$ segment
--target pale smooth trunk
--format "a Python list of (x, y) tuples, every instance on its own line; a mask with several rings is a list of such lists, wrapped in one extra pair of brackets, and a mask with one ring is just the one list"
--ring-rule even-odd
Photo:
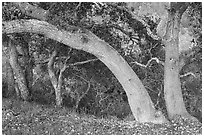
[(166, 103), (167, 112), (170, 119), (174, 118), (174, 116), (179, 115), (186, 117), (190, 116), (185, 107), (182, 94), (180, 78), (179, 71), (180, 66), (179, 65), (179, 41), (180, 21), (180, 17), (179, 13), (171, 14), (169, 13), (168, 17), (169, 19), (167, 23), (166, 32), (166, 34), (163, 41), (165, 45), (165, 58), (164, 77), (164, 95)]

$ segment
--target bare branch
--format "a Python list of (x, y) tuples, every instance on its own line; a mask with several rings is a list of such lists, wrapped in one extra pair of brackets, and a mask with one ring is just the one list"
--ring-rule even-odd
[(99, 60), (100, 59), (89, 59), (91, 60), (81, 61), (83, 62), (78, 62), (70, 64), (69, 65), (69, 66), (73, 66), (85, 64), (91, 62)]
[(196, 78), (196, 75), (192, 72), (188, 72), (182, 75), (180, 75), (180, 79), (181, 78), (191, 75), (195, 78)]
[(159, 59), (155, 57), (153, 58), (152, 58), (148, 61), (146, 65), (140, 63), (135, 61), (130, 63), (130, 64), (134, 64), (135, 66), (135, 64), (142, 67), (147, 68), (151, 62), (153, 60), (154, 60), (159, 64), (163, 65), (164, 67), (164, 62), (159, 60)]

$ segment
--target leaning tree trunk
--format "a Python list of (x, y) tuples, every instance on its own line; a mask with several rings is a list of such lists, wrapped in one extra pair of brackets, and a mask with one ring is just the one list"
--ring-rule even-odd
[(18, 55), (17, 50), (12, 40), (10, 38), (8, 43), (10, 50), (10, 64), (14, 72), (14, 74), (16, 78), (16, 82), (18, 86), (18, 88), (20, 92), (20, 97), (24, 100), (26, 101), (27, 99), (28, 101), (29, 93), (26, 82), (25, 76), (21, 67), (18, 63)]
[(119, 81), (124, 89), (127, 95), (130, 107), (136, 120), (140, 122), (150, 122), (159, 123), (166, 122), (165, 117), (161, 114), (156, 112), (153, 104), (144, 86), (135, 73), (125, 60), (121, 57), (119, 53), (107, 43), (100, 39), (89, 31), (75, 27), (71, 26), (67, 26), (66, 30), (60, 30), (54, 26), (44, 21), (34, 20), (13, 20), (15, 21), (3, 22), (3, 33), (14, 33), (29, 32), (41, 34), (45, 35), (47, 37), (67, 45), (73, 48), (86, 51), (94, 55), (104, 63), (113, 73)]
[(180, 24), (181, 16), (178, 11), (174, 14), (169, 12), (168, 16), (168, 20), (166, 29), (166, 33), (164, 37), (163, 41), (165, 45), (165, 53), (164, 82), (164, 95), (166, 103), (166, 106), (169, 118), (171, 119), (176, 115), (180, 115), (186, 117), (191, 117), (187, 110), (186, 110), (182, 95), (181, 85), (179, 73), (179, 67), (180, 69), (179, 60), (179, 38)]

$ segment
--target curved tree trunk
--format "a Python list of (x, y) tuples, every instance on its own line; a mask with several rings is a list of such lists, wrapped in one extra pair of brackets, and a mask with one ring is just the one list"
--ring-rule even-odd
[(179, 37), (180, 25), (181, 15), (178, 11), (174, 14), (169, 12), (168, 16), (168, 20), (166, 29), (166, 33), (163, 41), (165, 45), (165, 65), (164, 70), (165, 68), (164, 75), (164, 95), (166, 103), (167, 110), (169, 118), (171, 119), (176, 115), (180, 115), (186, 117), (191, 117), (189, 113), (187, 111), (184, 103), (182, 94), (180, 78), (179, 73), (180, 64), (179, 61)]
[(69, 26), (70, 27), (65, 29), (68, 31), (60, 30), (54, 26), (48, 23), (43, 21), (33, 20), (14, 20), (16, 21), (3, 22), (3, 33), (14, 33), (29, 32), (41, 34), (45, 35), (47, 37), (62, 43), (68, 45), (73, 48), (86, 51), (94, 55), (106, 65), (113, 73), (119, 81), (126, 92), (131, 109), (136, 120), (140, 122), (152, 122), (159, 123), (166, 122), (166, 120), (162, 114), (158, 115), (156, 114), (154, 106), (144, 86), (135, 73), (125, 60), (121, 57), (119, 53), (107, 43), (100, 39), (92, 33), (86, 30), (81, 29), (77, 27)]
[[(17, 50), (14, 44), (10, 38), (8, 43), (10, 50), (10, 64), (14, 72), (16, 78), (16, 82), (18, 86), (19, 92), (20, 90), (20, 95), (23, 100), (28, 100), (29, 95), (29, 91), (27, 87), (26, 79), (22, 69), (18, 63), (18, 55)], [(18, 93), (17, 94), (18, 96)]]

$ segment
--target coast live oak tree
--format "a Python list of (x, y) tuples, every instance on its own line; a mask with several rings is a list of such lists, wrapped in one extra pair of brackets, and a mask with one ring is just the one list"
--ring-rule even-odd
[[(43, 35), (48, 38), (52, 39), (76, 49), (85, 51), (90, 53), (94, 55), (108, 67), (118, 80), (124, 89), (128, 98), (128, 101), (134, 116), (136, 120), (140, 122), (144, 122), (163, 123), (167, 121), (163, 115), (160, 111), (156, 111), (148, 93), (144, 86), (138, 77), (132, 69), (128, 64), (116, 50), (107, 43), (88, 30), (80, 26), (71, 26), (73, 25), (60, 26), (60, 23), (58, 26), (50, 24), (48, 19), (49, 13), (49, 9), (45, 10), (39, 7), (31, 5), (28, 3), (12, 3), (16, 6), (21, 10), (21, 12), (35, 19), (24, 19), (7, 21), (3, 21), (2, 26), (2, 34), (26, 33), (35, 33)], [(178, 20), (184, 11), (177, 5), (180, 3), (174, 3), (170, 5), (168, 17), (167, 28), (165, 35), (163, 39), (165, 46), (170, 47), (170, 45), (175, 44), (175, 54), (171, 55), (171, 54), (166, 57), (166, 61), (170, 62), (169, 67), (165, 62), (165, 69), (170, 70), (172, 72), (166, 71), (165, 83), (169, 77), (170, 73), (175, 73), (176, 76), (179, 77), (177, 73), (178, 62), (177, 58), (178, 36)], [(178, 99), (182, 101), (178, 102), (173, 101), (173, 108), (180, 107), (181, 105), (181, 112), (175, 111), (177, 113), (172, 113), (170, 109), (171, 105), (167, 100), (167, 110), (170, 111), (170, 119), (174, 114), (185, 115), (189, 115), (186, 111), (182, 99), (182, 94)], [(173, 92), (169, 90), (168, 86), (166, 91), (165, 89), (166, 99), (169, 100), (168, 96), (173, 94)], [(143, 22), (144, 25), (151, 36), (154, 37), (147, 25), (146, 27), (144, 22)], [(169, 54), (173, 47), (171, 47), (166, 54)], [(173, 33), (177, 34), (172, 39)], [(173, 58), (173, 64), (171, 63)], [(179, 89), (176, 86), (175, 89)], [(179, 90), (178, 93), (182, 93)], [(179, 18), (177, 17), (179, 14)]]
[[(140, 4), (130, 3), (128, 8), (138, 9), (138, 6), (141, 6), (143, 8), (140, 8), (139, 14), (143, 15), (148, 14), (155, 14), (155, 13), (161, 18), (160, 22), (157, 27), (157, 33), (165, 47), (165, 52), (164, 75), (164, 96), (166, 104), (167, 112), (170, 119), (171, 119), (176, 115), (180, 115), (184, 117), (195, 119), (194, 117), (190, 116), (185, 107), (182, 94), (180, 78), (180, 74), (179, 73), (183, 65), (182, 62), (179, 57), (181, 51), (183, 47), (181, 47), (183, 43), (182, 37), (181, 34), (181, 28), (185, 28), (190, 29), (189, 25), (185, 25), (187, 24), (191, 24), (189, 22), (189, 16), (188, 16), (192, 11), (193, 6), (197, 4), (193, 3), (146, 3)], [(192, 41), (194, 37), (189, 37), (191, 38), (187, 40), (185, 39), (184, 43), (188, 44), (187, 41)], [(192, 48), (186, 46), (190, 46), (185, 44), (186, 48)]]

